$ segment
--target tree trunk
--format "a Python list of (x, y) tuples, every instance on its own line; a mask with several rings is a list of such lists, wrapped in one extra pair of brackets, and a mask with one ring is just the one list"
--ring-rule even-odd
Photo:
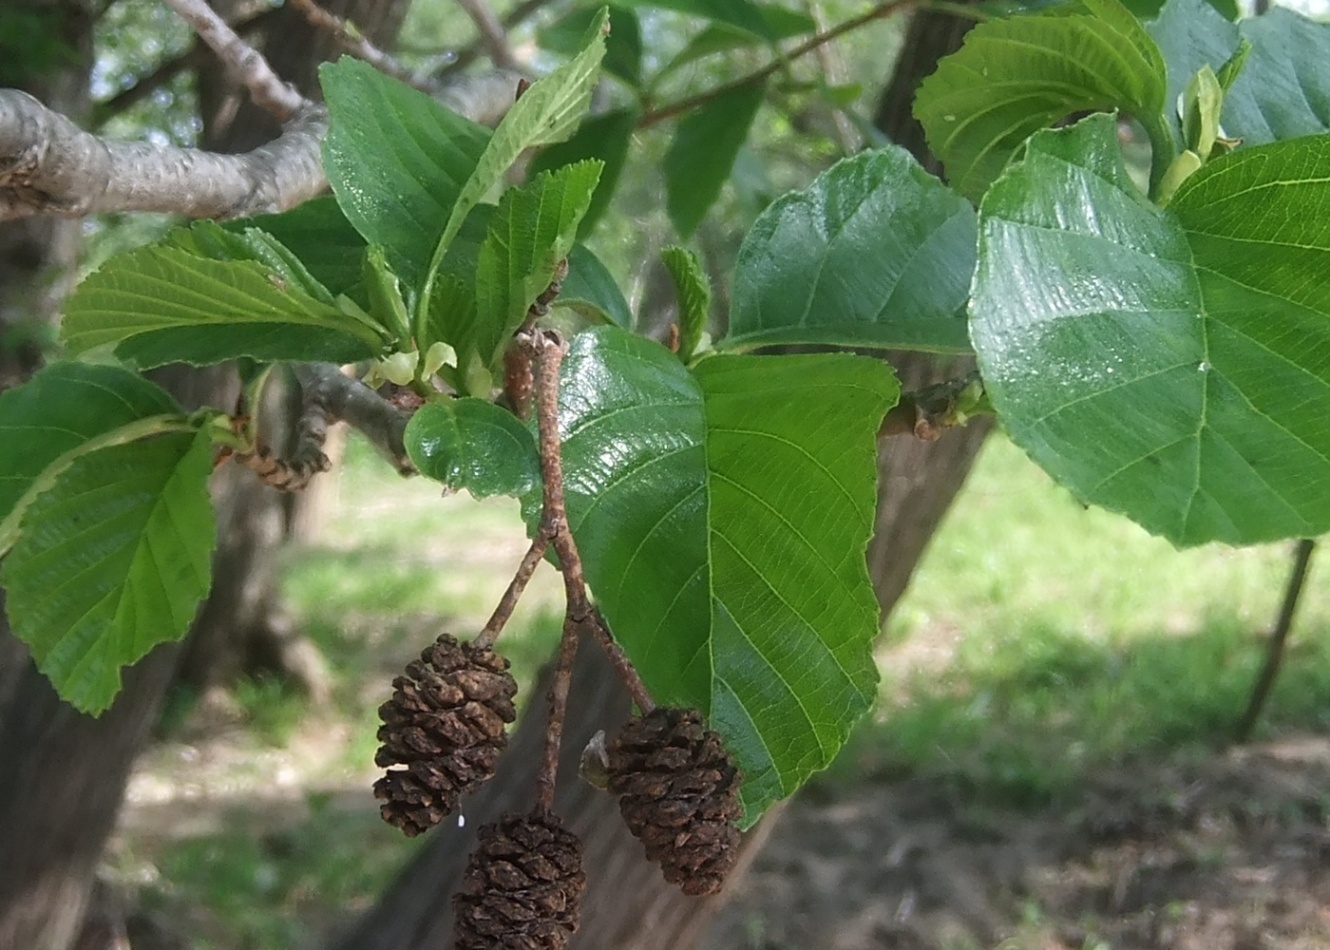
[[(267, 673), (295, 683), (318, 702), (326, 697), (331, 685), (325, 662), (310, 642), (293, 629), (279, 606), (277, 553), (296, 525), (308, 530), (318, 517), (302, 509), (324, 495), (326, 477), (316, 477), (310, 489), (295, 496), (278, 492), (232, 465), (220, 475), (227, 481), (219, 500), (219, 546), (214, 558), (214, 588), (193, 629), (178, 666), (178, 679), (199, 692), (234, 683), (243, 673)], [(253, 105), (244, 90), (218, 65), (199, 75), (199, 96), (204, 125), (202, 146), (213, 151), (238, 152), (250, 150), (276, 136), (280, 130), (274, 118)], [(318, 97), (317, 65), (339, 52), (330, 36), (313, 30), (293, 6), (287, 5), (273, 15), (255, 42), (276, 72), (309, 96)], [(409, 6), (409, 0), (336, 0), (319, 4), (331, 13), (351, 19), (365, 36), (381, 48), (390, 48)], [(287, 389), (273, 380), (260, 417), (266, 423), (261, 435), (280, 451), (288, 444), (300, 406)], [(232, 372), (216, 370), (206, 377), (196, 402), (226, 407), (234, 404), (238, 387)], [(214, 7), (225, 14), (227, 3), (216, 1)]]
[[(96, 864), (114, 824), (134, 758), (148, 736), (176, 666), (177, 645), (162, 645), (124, 674), (124, 687), (112, 709), (96, 720), (63, 704), (31, 661), (24, 646), (9, 634), (0, 614), (0, 839), (5, 860), (0, 863), (0, 947), (4, 950), (67, 950), (75, 940), (88, 908)], [(12, 333), (14, 326), (32, 326), (52, 317), (72, 280), (81, 223), (35, 218), (0, 226), (0, 386), (19, 383), (41, 360), (35, 336)], [(266, 555), (281, 534), (270, 514), (252, 518), (234, 493), (217, 494), (230, 474), (213, 487), (220, 514), (220, 548), (214, 559), (215, 588), (199, 617), (199, 625), (224, 636), (238, 628), (241, 609), (255, 616), (267, 610), (274, 571)], [(77, 120), (86, 114), (93, 14), (83, 0), (21, 0), (24, 9), (47, 13), (71, 52), (60, 70), (37, 78), (25, 87), (45, 103)], [(234, 382), (228, 374), (208, 369), (165, 380), (185, 405), (229, 405), (234, 399)], [(290, 63), (305, 58), (304, 73), (312, 76), (314, 47), (326, 49), (303, 23), (304, 35), (287, 35), (279, 46)], [(370, 25), (371, 10), (405, 10), (405, 0), (361, 0), (352, 13)], [(247, 487), (257, 483), (247, 477), (233, 480)], [(283, 525), (286, 512), (269, 506)], [(210, 658), (223, 670), (219, 653)], [(8, 15), (15, 0), (4, 0)]]
[[(578, 655), (567, 719), (556, 810), (586, 844), (588, 885), (581, 928), (570, 944), (574, 950), (686, 950), (701, 941), (726, 897), (690, 898), (664, 881), (657, 867), (645, 861), (640, 844), (625, 831), (614, 799), (579, 780), (575, 772), (580, 751), (596, 729), (612, 731), (627, 714), (629, 700), (595, 646), (584, 644)], [(435, 950), (448, 945), (452, 922), (450, 895), (456, 890), (478, 825), (511, 810), (528, 808), (545, 725), (544, 715), (531, 715), (522, 720), (495, 779), (465, 804), (466, 827), (449, 826), (432, 832), (433, 839), (395, 880), (377, 906), (330, 946), (335, 950)], [(989, 426), (982, 420), (927, 444), (906, 436), (885, 440), (879, 454), (879, 511), (868, 561), (884, 617), (900, 598), (924, 550), (968, 472)], [(885, 93), (878, 124), (924, 158), (922, 133), (911, 138), (909, 105), (918, 82), (934, 68), (937, 58), (957, 48), (967, 22), (941, 14), (921, 13), (913, 21), (895, 77)], [(892, 358), (906, 390), (969, 371), (973, 364), (966, 360), (939, 361), (925, 354), (901, 353)], [(742, 865), (731, 878), (731, 890), (777, 822), (780, 809), (776, 807), (744, 838)]]

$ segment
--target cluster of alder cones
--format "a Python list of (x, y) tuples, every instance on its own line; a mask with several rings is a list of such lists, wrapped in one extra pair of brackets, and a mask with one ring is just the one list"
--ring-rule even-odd
[[(379, 709), (382, 720), (376, 764), (389, 770), (374, 786), (383, 818), (410, 836), (418, 835), (457, 810), (460, 797), (491, 777), (507, 741), (506, 726), (516, 718), (513, 700), (517, 687), (504, 658), (488, 647), (460, 642), (444, 633), (394, 680), (394, 696)], [(660, 864), (666, 879), (693, 896), (717, 892), (738, 857), (739, 775), (717, 733), (706, 729), (698, 711), (657, 706), (629, 720), (608, 746), (608, 791), (620, 796), (620, 810), (630, 831), (643, 842), (648, 858)], [(581, 843), (552, 812), (538, 811), (482, 826), (455, 904), (455, 947), (460, 950), (502, 947), (561, 950), (577, 927), (579, 901), (585, 886)]]

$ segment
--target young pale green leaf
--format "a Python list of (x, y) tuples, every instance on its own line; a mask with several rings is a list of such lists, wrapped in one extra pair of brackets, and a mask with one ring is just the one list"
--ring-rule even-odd
[(404, 439), (408, 454), (422, 475), (439, 481), (453, 491), (465, 489), (478, 498), (498, 495), (523, 496), (539, 488), (541, 481), (539, 460), (534, 439), (530, 431), (509, 412), (485, 400), (473, 398), (458, 398), (431, 402), (417, 411), (406, 428)]
[(564, 141), (574, 133), (587, 111), (605, 50), (605, 35), (608, 28), (607, 10), (602, 7), (591, 23), (589, 39), (584, 42), (581, 52), (566, 64), (529, 87), (506, 114), (498, 126), (470, 176), (463, 185), (435, 247), (430, 270), (431, 274), (440, 265), (449, 245), (474, 207), (503, 177), (516, 159), (525, 150)]
[(1130, 112), (1147, 130), (1161, 162), (1172, 158), (1174, 147), (1169, 125), (1164, 118), (1166, 71), (1161, 51), (1132, 14), (1116, 0), (1083, 0), (1041, 13), (981, 23), (968, 33), (962, 49), (941, 61), (938, 70), (924, 81), (915, 100), (914, 113), (924, 127), (929, 146), (943, 161), (951, 184), (963, 194), (977, 201), (1027, 136), (1075, 112), (1120, 109)]
[(700, 262), (692, 252), (680, 246), (669, 246), (662, 251), (663, 261), (674, 283), (678, 305), (678, 320), (680, 329), (678, 357), (685, 362), (690, 359), (700, 343), (708, 322), (711, 299), (711, 288)]
[(598, 162), (588, 161), (539, 174), (526, 186), (506, 192), (490, 221), (487, 235), (479, 249), (475, 275), (476, 319), (447, 341), (455, 347), (461, 360), (468, 361), (474, 356), (491, 373), (499, 368), (507, 342), (522, 323), (532, 303), (549, 285), (559, 261), (567, 255), (574, 243), (577, 226), (590, 201), (601, 168)]
[(632, 313), (616, 281), (597, 256), (582, 244), (575, 244), (568, 254), (569, 271), (564, 280), (557, 305), (571, 309), (590, 321), (611, 323), (625, 329), (631, 329), (633, 324)]
[(350, 223), (333, 196), (329, 195), (311, 200), (283, 213), (258, 216), (225, 223), (222, 227), (234, 231), (256, 228), (270, 235), (296, 255), (312, 276), (334, 296), (345, 294), (359, 300), (364, 297), (361, 293), (362, 263), (366, 250), (365, 240)]
[(733, 168), (736, 158), (765, 95), (765, 86), (754, 83), (719, 96), (694, 111), (681, 120), (662, 162), (667, 194), (667, 211), (678, 233), (687, 238), (694, 232), (718, 197)]
[(446, 109), (432, 98), (382, 74), (367, 63), (346, 57), (320, 68), (320, 80), (330, 115), (330, 127), (323, 146), (324, 164), (334, 194), (346, 217), (369, 243), (384, 246), (394, 270), (410, 287), (417, 287), (465, 183), (469, 181), (491, 137), (490, 131)]
[(1279, 7), (1262, 16), (1231, 24), (1202, 0), (1169, 0), (1149, 29), (1158, 43), (1168, 65), (1170, 104), (1204, 65), (1219, 72), (1245, 39), (1251, 47), (1241, 70), (1224, 96), (1221, 120), (1224, 134), (1254, 145), (1330, 131), (1330, 79), (1323, 65), (1330, 60), (1330, 25), (1310, 20), (1295, 12)]
[(118, 358), (144, 369), (173, 361), (202, 365), (243, 357), (261, 360), (291, 360), (349, 362), (378, 355), (388, 342), (382, 329), (291, 287), (275, 270), (254, 260), (214, 261), (172, 246), (149, 246), (112, 259), (81, 283), (67, 305), (61, 333), (70, 352), (74, 355), (109, 346)]
[(879, 617), (863, 555), (874, 524), (876, 429), (899, 393), (889, 368), (881, 362), (843, 354), (769, 357), (719, 356), (703, 360), (692, 373), (662, 345), (604, 326), (577, 336), (564, 366), (560, 413), (569, 518), (594, 592), (610, 624), (659, 701), (698, 707), (724, 736), (745, 774), (743, 795), (749, 821), (832, 760), (853, 723), (874, 699), (876, 674), (871, 652)]
[(972, 337), (989, 395), (1012, 437), (1042, 466), (1086, 501), (1119, 511), (1181, 546), (1216, 540), (1239, 543), (1319, 535), (1330, 525), (1330, 313), (1330, 287), (1306, 276), (1330, 271), (1330, 135), (1245, 149), (1214, 159), (1188, 178), (1164, 212), (1145, 201), (1126, 175), (1112, 117), (1102, 116), (1031, 139), (1024, 159), (993, 186), (981, 209), (979, 261), (971, 310)]
[[(608, 6), (610, 30), (606, 40), (606, 50), (602, 66), (605, 72), (618, 78), (634, 88), (641, 86), (643, 46), (639, 21), (635, 11), (629, 7), (611, 4)], [(596, 7), (579, 7), (571, 10), (564, 16), (538, 31), (537, 40), (541, 47), (562, 55), (571, 56), (581, 52), (584, 41), (598, 16)]]
[(109, 707), (120, 686), (120, 668), (143, 657), (154, 645), (183, 637), (210, 582), (210, 561), (216, 527), (206, 483), (213, 466), (208, 432), (170, 434), (82, 454), (28, 507), (21, 538), (0, 566), (12, 631), (28, 645), (38, 666), (65, 700), (82, 711), (97, 714)]
[(0, 554), (12, 544), (24, 507), (31, 502), (42, 475), (55, 475), (98, 438), (144, 420), (183, 420), (178, 405), (163, 389), (135, 374), (118, 367), (65, 362), (52, 364), (39, 371), (27, 383), (0, 393), (0, 472)]
[(806, 343), (905, 348), (957, 352), (968, 351), (963, 311), (975, 262), (976, 218), (970, 204), (921, 168), (903, 148), (891, 146), (843, 160), (818, 177), (806, 190), (787, 195), (763, 210), (741, 247), (736, 268), (730, 326), (720, 348), (745, 348), (771, 344)]
[(626, 159), (629, 143), (640, 114), (635, 109), (613, 111), (586, 119), (575, 134), (565, 142), (555, 144), (542, 150), (531, 163), (529, 174), (534, 174), (588, 159), (594, 159), (603, 163), (603, 168), (592, 200), (579, 226), (578, 237), (584, 239), (591, 233), (608, 208)]

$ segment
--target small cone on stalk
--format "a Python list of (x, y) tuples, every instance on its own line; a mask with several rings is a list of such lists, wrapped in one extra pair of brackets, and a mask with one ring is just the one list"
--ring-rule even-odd
[(383, 819), (413, 838), (456, 811), (460, 797), (491, 777), (507, 741), (506, 726), (517, 717), (512, 700), (518, 687), (508, 670), (508, 661), (488, 647), (463, 644), (444, 633), (393, 681), (394, 695), (379, 710), (383, 724), (377, 734), (382, 744), (375, 757), (376, 764), (389, 770), (373, 786)]
[(644, 715), (631, 717), (608, 749), (608, 790), (621, 796), (620, 810), (630, 831), (643, 842), (648, 858), (661, 864), (665, 878), (691, 896), (718, 893), (738, 857), (739, 834), (735, 823), (743, 812), (738, 795), (741, 777), (717, 733), (706, 729), (701, 715), (695, 710), (659, 706)]
[(454, 896), (455, 923), (454, 950), (491, 950), (498, 947), (513, 950), (563, 950), (578, 926), (580, 898), (586, 886), (582, 843), (551, 813), (538, 812), (527, 815), (511, 815), (479, 829), (477, 849), (470, 856), (460, 892)]

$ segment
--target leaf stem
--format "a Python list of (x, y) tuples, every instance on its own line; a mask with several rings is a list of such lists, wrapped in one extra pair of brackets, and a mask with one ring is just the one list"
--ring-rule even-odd
[(491, 647), (496, 640), (509, 619), (536, 568), (543, 557), (548, 547), (549, 539), (542, 533), (535, 538), (521, 562), (516, 573), (486, 625), (476, 637), (474, 643), (476, 647)]

